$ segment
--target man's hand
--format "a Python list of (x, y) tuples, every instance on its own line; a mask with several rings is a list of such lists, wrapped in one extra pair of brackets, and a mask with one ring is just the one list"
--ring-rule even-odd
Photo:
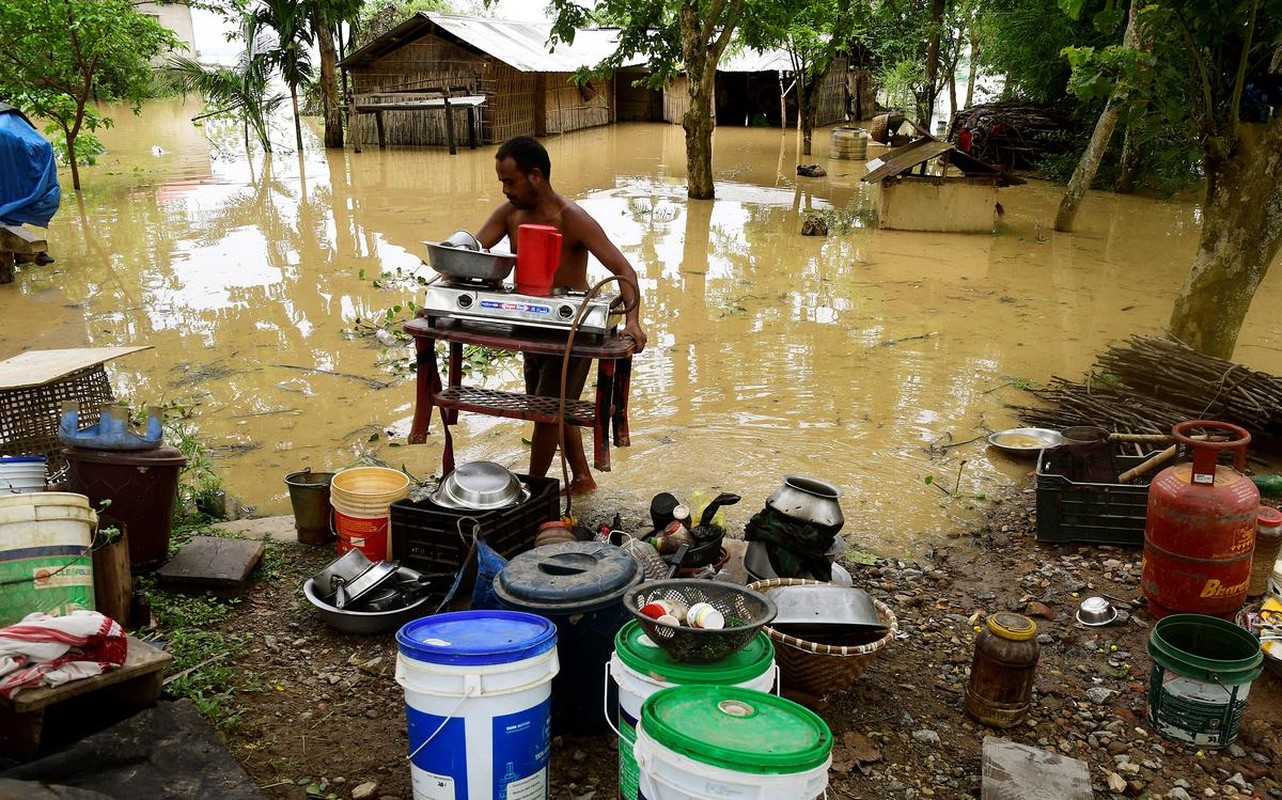
[(647, 337), (638, 320), (631, 320), (624, 323), (623, 334), (633, 339), (636, 345), (634, 353), (639, 353), (643, 351), (647, 342)]

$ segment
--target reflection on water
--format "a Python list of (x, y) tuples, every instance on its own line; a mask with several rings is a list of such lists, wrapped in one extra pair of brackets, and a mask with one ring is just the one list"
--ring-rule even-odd
[[(875, 192), (858, 182), (862, 162), (826, 161), (826, 136), (817, 136), (815, 156), (831, 173), (826, 179), (797, 178), (796, 138), (773, 130), (725, 128), (716, 133), (717, 200), (689, 201), (684, 194), (684, 138), (678, 126), (635, 124), (549, 139), (554, 185), (594, 214), (639, 272), (652, 345), (635, 363), (631, 447), (614, 451), (614, 469), (587, 508), (603, 515), (620, 507), (641, 510), (658, 491), (716, 487), (745, 496), (730, 518), (740, 526), (787, 473), (810, 473), (840, 485), (851, 542), (871, 550), (905, 552), (974, 520), (977, 497), (1031, 468), (966, 441), (1015, 422), (1004, 404), (1029, 401), (1011, 382), (1079, 375), (1108, 343), (1161, 330), (1195, 247), (1195, 210), (1186, 203), (1092, 194), (1075, 236), (1048, 231), (1058, 194), (1039, 182), (1002, 192), (1005, 215), (995, 236), (883, 232), (860, 226)], [(376, 289), (370, 279), (387, 270), (422, 271), (420, 241), (479, 225), (500, 199), (490, 147), (452, 157), (443, 150), (325, 151), (312, 139), (304, 157), (245, 158), (234, 125), (206, 133), (187, 122), (198, 104), (163, 100), (149, 104), (139, 119), (118, 108), (102, 162), (86, 172), (83, 197), (69, 194), (49, 233), (56, 264), (22, 269), (15, 285), (0, 290), (0, 358), (28, 347), (149, 344), (155, 349), (117, 361), (112, 371), (121, 394), (139, 405), (164, 400), (196, 404), (200, 432), (215, 448), (229, 490), (264, 513), (288, 513), (284, 474), (305, 467), (336, 470), (368, 453), (424, 477), (440, 468), (439, 422), (424, 446), (402, 447), (412, 408), (412, 384), (378, 369), (379, 346), (343, 335), (354, 321), (416, 296), (405, 289)], [(460, 460), (491, 459), (522, 469), (526, 457), (517, 422), (464, 414), (456, 436)], [(1282, 373), (1279, 326), (1270, 313), (1282, 289), (1269, 278), (1243, 331), (1237, 357), (1253, 367)], [(802, 213), (834, 208), (855, 226), (826, 239), (798, 235)], [(516, 388), (516, 371), (506, 369), (491, 382)]]

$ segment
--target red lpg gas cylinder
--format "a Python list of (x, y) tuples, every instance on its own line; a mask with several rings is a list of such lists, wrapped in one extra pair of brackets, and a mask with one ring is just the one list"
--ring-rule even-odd
[[(1149, 489), (1142, 572), (1142, 590), (1154, 615), (1160, 617), (1177, 611), (1230, 617), (1242, 606), (1248, 588), (1260, 494), (1253, 482), (1242, 474), (1250, 433), (1233, 424), (1200, 420), (1181, 423), (1173, 427), (1174, 439), (1192, 451), (1192, 462), (1169, 467), (1157, 475)], [(1193, 429), (1227, 433), (1237, 437), (1227, 441), (1199, 441), (1189, 437)], [(1236, 469), (1217, 464), (1219, 452), (1232, 450)]]

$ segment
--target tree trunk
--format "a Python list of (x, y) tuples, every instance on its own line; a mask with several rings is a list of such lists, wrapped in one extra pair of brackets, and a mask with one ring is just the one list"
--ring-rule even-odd
[(342, 122), (342, 109), (339, 102), (337, 82), (337, 54), (332, 25), (322, 9), (318, 6), (313, 9), (313, 22), (320, 58), (320, 86), (324, 119), (324, 143), (326, 147), (341, 148), (344, 142)]
[(1267, 124), (1242, 124), (1235, 151), (1222, 162), (1206, 164), (1207, 184), (1199, 246), (1187, 280), (1175, 302), (1169, 324), (1171, 335), (1197, 351), (1225, 359), (1231, 359), (1241, 327), (1257, 289), (1282, 245), (1282, 121)]
[(1119, 194), (1134, 194), (1136, 183), (1142, 161), (1142, 154), (1134, 142), (1135, 137), (1132, 126), (1128, 125), (1124, 133), (1123, 144), (1119, 162), (1119, 171), (1115, 190)]
[(941, 36), (942, 20), (947, 0), (932, 0), (931, 29), (927, 45), (924, 95), (918, 107), (918, 124), (929, 131), (935, 100), (937, 96), (938, 60)]
[(812, 154), (813, 131), (814, 123), (813, 90), (811, 85), (805, 80), (799, 80), (797, 97), (799, 122), (802, 134), (802, 154), (808, 156)]
[(979, 38), (974, 29), (974, 23), (972, 19), (968, 32), (970, 51), (968, 69), (968, 77), (965, 102), (964, 108), (970, 108), (973, 104), (974, 92), (979, 52)]
[(80, 192), (81, 187), (75, 145), (76, 139), (73, 134), (68, 133), (66, 136), (66, 142), (70, 166), (72, 175), (73, 189)]
[[(1055, 231), (1068, 232), (1072, 230), (1075, 217), (1082, 199), (1093, 181), (1120, 114), (1120, 105), (1114, 101), (1115, 96), (1110, 98), (1099, 118), (1087, 147), (1074, 171), (1057, 213), (1054, 225)], [(1138, 42), (1137, 26), (1139, 10), (1139, 0), (1132, 0), (1129, 8), (1127, 25), (1122, 42), (1126, 47), (1134, 47)]]
[(1072, 176), (1058, 209), (1054, 224), (1054, 231), (1067, 232), (1072, 230), (1075, 217), (1083, 197), (1090, 187), (1111, 137), (1120, 113), (1119, 107), (1110, 100), (1098, 119), (1091, 138)]
[(298, 103), (297, 90), (297, 86), (290, 86), (290, 89), (296, 135), (297, 149), (301, 157), (303, 150), (303, 140), (301, 132), (301, 126)]
[(712, 173), (712, 132), (714, 128), (712, 105), (715, 89), (716, 58), (709, 58), (708, 46), (702, 34), (702, 21), (694, 3), (684, 2), (679, 11), (678, 23), (686, 69), (689, 106), (683, 117), (683, 126), (686, 135), (688, 196), (693, 199), (713, 199), (715, 195)]

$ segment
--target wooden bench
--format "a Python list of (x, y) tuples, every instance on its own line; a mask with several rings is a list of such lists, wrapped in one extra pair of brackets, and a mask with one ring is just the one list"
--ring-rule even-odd
[[(457, 155), (457, 149), (453, 110), (460, 108), (466, 109), (469, 149), (476, 149), (478, 145), (476, 119), (477, 109), (487, 101), (484, 95), (458, 95), (444, 89), (420, 89), (406, 95), (403, 99), (389, 100), (363, 100), (355, 96), (348, 104), (349, 128), (359, 114), (374, 114), (379, 149), (386, 149), (386, 141), (383, 114), (389, 111), (443, 112), (448, 149), (451, 155)], [(361, 152), (359, 141), (354, 136), (352, 140), (355, 152)], [(398, 92), (382, 92), (370, 94), (398, 94)]]
[(0, 285), (14, 281), (14, 270), (18, 255), (34, 257), (42, 253), (47, 253), (47, 240), (21, 226), (0, 225)]
[[(44, 737), (46, 713), (74, 698), (88, 697), (136, 710), (155, 705), (161, 694), (164, 672), (174, 659), (171, 654), (130, 636), (125, 663), (98, 676), (72, 681), (56, 687), (35, 687), (20, 689), (9, 699), (0, 697), (0, 755), (27, 760), (38, 754)], [(87, 730), (89, 726), (82, 716), (76, 720)]]

